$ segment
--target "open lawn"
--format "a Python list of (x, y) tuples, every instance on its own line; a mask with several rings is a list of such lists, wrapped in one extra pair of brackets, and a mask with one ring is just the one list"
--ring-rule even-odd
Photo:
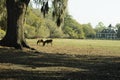
[(120, 41), (118, 40), (88, 40), (72, 39), (55, 39), (53, 40), (53, 44), (52, 46), (49, 44), (44, 47), (43, 48), (42, 43), (38, 45), (36, 45), (37, 40), (36, 39), (34, 40), (28, 40), (28, 41), (30, 44), (32, 46), (38, 50), (42, 52), (49, 53), (55, 53), (56, 55), (56, 53), (60, 54), (58, 53), (63, 54), (71, 54), (86, 55), (94, 55), (109, 56), (120, 56)]
[(43, 47), (42, 44), (36, 45), (37, 39), (28, 39), (27, 42), (34, 48), (38, 50), (26, 50), (28, 49), (20, 50), (16, 50), (13, 48), (1, 47), (0, 45), (0, 80), (120, 80), (120, 41), (114, 40), (116, 41), (108, 40), (87, 40), (59, 39), (55, 39), (53, 40), (53, 44), (52, 46), (49, 44)]

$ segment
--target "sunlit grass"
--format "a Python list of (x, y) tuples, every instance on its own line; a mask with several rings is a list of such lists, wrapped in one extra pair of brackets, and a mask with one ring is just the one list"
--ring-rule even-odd
[(120, 56), (120, 41), (118, 40), (88, 40), (72, 39), (53, 39), (53, 46), (52, 46), (49, 44), (44, 47), (43, 48), (42, 44), (38, 45), (36, 45), (37, 40), (36, 39), (30, 40), (32, 39), (28, 40), (28, 43), (31, 43), (29, 44), (38, 50), (42, 52), (50, 53), (54, 53), (69, 54), (73, 54), (88, 55), (101, 55), (108, 56), (106, 55), (113, 56)]

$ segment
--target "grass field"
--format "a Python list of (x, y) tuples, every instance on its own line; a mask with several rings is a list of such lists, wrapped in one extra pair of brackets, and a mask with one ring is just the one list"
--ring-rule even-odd
[(68, 54), (72, 54), (87, 55), (99, 55), (103, 56), (101, 55), (106, 56), (120, 56), (120, 41), (118, 40), (85, 40), (73, 39), (75, 40), (71, 39), (54, 39), (53, 42), (53, 46), (49, 45), (51, 44), (45, 46), (44, 48), (42, 45), (43, 44), (37, 45), (36, 44), (37, 40), (28, 40), (28, 41), (30, 44), (32, 46), (38, 50), (42, 52), (53, 53)]
[(42, 44), (36, 45), (37, 39), (28, 39), (27, 42), (34, 48), (38, 50), (30, 50), (26, 49), (22, 50), (16, 50), (13, 48), (4, 47), (0, 46), (0, 80), (119, 80), (120, 78), (120, 41), (114, 40), (115, 41), (109, 40), (80, 40), (74, 39), (76, 40), (70, 39), (55, 39), (53, 40), (53, 44), (52, 46), (49, 44), (43, 47)]

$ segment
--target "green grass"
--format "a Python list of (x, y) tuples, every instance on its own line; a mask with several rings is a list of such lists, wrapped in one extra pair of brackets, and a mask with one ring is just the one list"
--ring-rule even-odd
[(86, 55), (84, 54), (89, 55), (101, 55), (106, 56), (104, 55), (109, 56), (107, 55), (116, 56), (120, 56), (120, 49), (119, 51), (120, 47), (120, 41), (118, 40), (87, 40), (71, 39), (54, 39), (53, 41), (53, 45), (52, 47), (49, 45), (45, 45), (47, 46), (43, 47), (42, 44), (38, 45), (36, 45), (36, 41), (38, 40), (28, 40), (28, 42), (29, 42), (31, 46), (35, 47), (37, 50), (50, 53), (58, 53), (73, 54), (78, 54), (83, 55), (81, 54)]

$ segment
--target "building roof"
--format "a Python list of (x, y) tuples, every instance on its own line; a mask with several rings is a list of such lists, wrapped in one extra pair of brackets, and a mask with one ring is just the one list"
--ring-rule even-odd
[(114, 27), (110, 24), (107, 28), (102, 30), (100, 33), (117, 33), (118, 29), (117, 31), (117, 28)]
[(113, 29), (104, 29), (99, 33), (117, 33), (117, 30)]

